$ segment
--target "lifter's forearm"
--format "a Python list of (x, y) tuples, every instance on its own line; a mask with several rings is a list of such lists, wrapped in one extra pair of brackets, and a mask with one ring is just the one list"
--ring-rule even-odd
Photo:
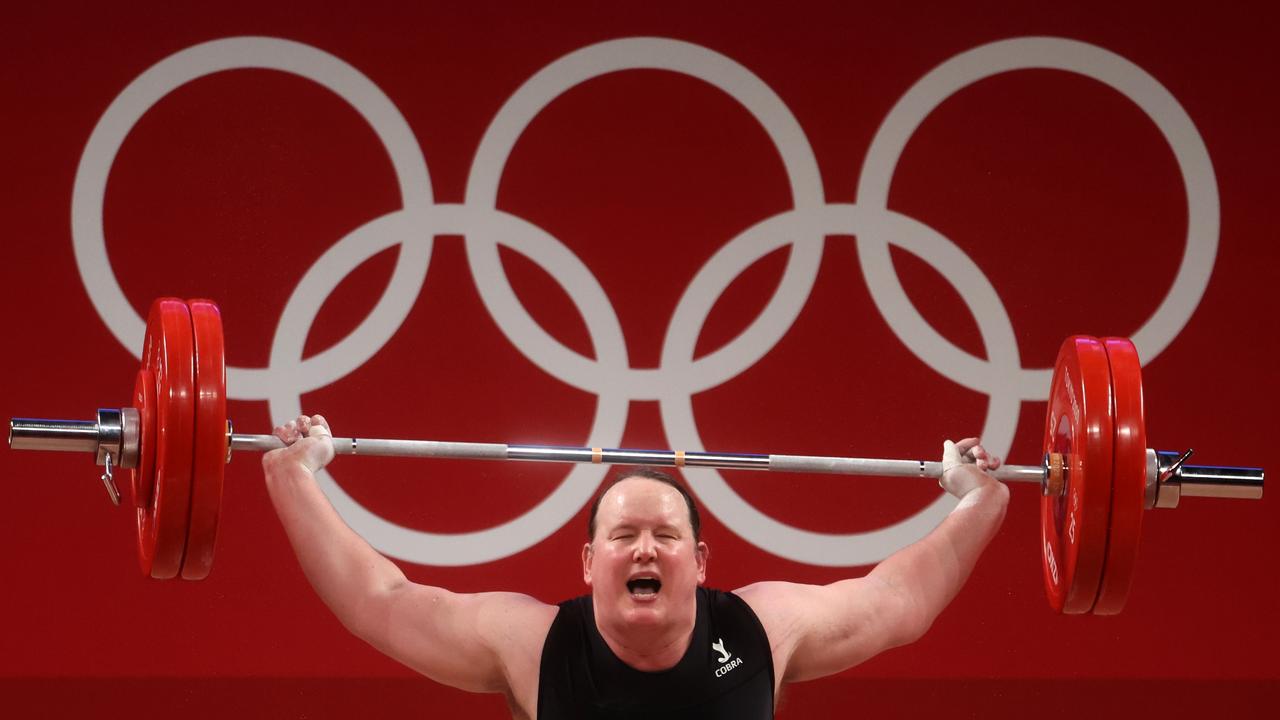
[(968, 578), (980, 555), (1000, 527), (1006, 512), (1009, 493), (1008, 487), (1002, 483), (991, 482), (969, 491), (951, 514), (926, 537), (884, 560), (870, 574), (900, 591), (913, 609), (915, 635), (922, 634), (955, 596)]
[(305, 574), (318, 595), (348, 629), (360, 635), (369, 606), (367, 601), (382, 595), (406, 580), (396, 565), (374, 550), (343, 521), (320, 488), (313, 475), (305, 466), (287, 458), (264, 458), (264, 470), (269, 494)]

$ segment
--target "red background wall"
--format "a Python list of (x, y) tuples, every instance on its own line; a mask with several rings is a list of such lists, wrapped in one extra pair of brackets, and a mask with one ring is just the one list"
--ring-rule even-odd
[[(1030, 36), (1068, 37), (1118, 54), (1151, 75), (1177, 100), (1207, 147), (1222, 215), (1206, 290), (1166, 350), (1143, 358), (1149, 437), (1160, 449), (1196, 448), (1203, 463), (1267, 465), (1276, 426), (1276, 144), (1272, 5), (995, 3), (967, 7), (808, 5), (559, 4), (552, 11), (480, 2), (460, 10), (386, 5), (314, 8), (302, 4), (53, 8), (10, 10), (3, 49), (3, 280), (8, 304), (0, 415), (89, 418), (95, 407), (126, 404), (136, 362), (95, 309), (73, 255), (72, 195), (85, 146), (111, 102), (148, 68), (197, 43), (237, 36), (277, 36), (320, 49), (355, 67), (391, 100), (421, 147), (436, 204), (464, 204), (478, 146), (499, 109), (527, 79), (564, 55), (602, 41), (650, 35), (689, 42), (742, 64), (786, 104), (816, 161), (826, 203), (855, 203), (864, 155), (893, 104), (926, 73), (960, 53), (997, 40)], [(308, 589), (270, 507), (254, 457), (229, 465), (217, 565), (204, 583), (154, 583), (137, 573), (130, 513), (107, 506), (88, 458), (0, 452), (7, 488), (0, 559), (0, 707), (18, 716), (214, 715), (345, 717), (369, 713), (503, 717), (502, 700), (435, 687), (350, 638)], [(1202, 500), (1146, 515), (1136, 584), (1124, 614), (1113, 618), (1055, 616), (1042, 599), (1036, 491), (1016, 487), (1006, 523), (966, 588), (925, 639), (838, 676), (788, 690), (781, 716), (1046, 713), (1270, 716), (1277, 708), (1276, 503)], [(1022, 70), (982, 80), (946, 99), (911, 136), (892, 179), (888, 207), (939, 232), (981, 269), (1007, 313), (1023, 368), (1047, 368), (1068, 333), (1133, 335), (1169, 294), (1187, 245), (1187, 195), (1168, 141), (1128, 97), (1090, 78), (1055, 70)], [(101, 214), (110, 269), (137, 314), (157, 295), (215, 297), (223, 308), (231, 366), (266, 367), (284, 307), (309, 268), (353, 230), (404, 205), (386, 152), (362, 117), (323, 86), (276, 70), (230, 70), (193, 81), (164, 96), (129, 132), (110, 168)], [(586, 265), (618, 319), (630, 368), (658, 368), (675, 307), (706, 261), (747, 227), (794, 206), (778, 147), (732, 97), (686, 74), (630, 69), (574, 86), (537, 115), (519, 138), (500, 178), (497, 208), (543, 229)], [(872, 300), (853, 238), (827, 238), (813, 288), (786, 335), (753, 365), (691, 398), (699, 434), (709, 450), (933, 457), (941, 438), (982, 430), (989, 396), (935, 371), (906, 345)], [(459, 235), (437, 237), (423, 287), (388, 342), (347, 375), (301, 396), (304, 407), (327, 413), (341, 434), (591, 445), (597, 395), (537, 367), (485, 309)], [(522, 516), (567, 476), (564, 467), (339, 459), (336, 482), (365, 507), (400, 526), (435, 533), (475, 532)], [(754, 507), (792, 526), (830, 534), (872, 531), (914, 515), (937, 497), (930, 483), (726, 474), (733, 488)], [(459, 567), (402, 562), (410, 577), (463, 591), (512, 588), (552, 602), (583, 591), (576, 563), (586, 508), (549, 537), (501, 559)], [(711, 509), (705, 531), (713, 548), (709, 584), (730, 588), (768, 577), (824, 583), (866, 570), (785, 560), (745, 539)], [(946, 277), (962, 275), (895, 248), (892, 263), (914, 306), (946, 340), (981, 359), (988, 354), (976, 319)], [(572, 297), (537, 261), (504, 247), (501, 262), (522, 305), (557, 342), (589, 359), (599, 352)], [(700, 358), (731, 342), (768, 305), (792, 251), (783, 246), (742, 272), (711, 309), (694, 350)], [(388, 284), (400, 250), (381, 251), (340, 281), (306, 336), (305, 355), (321, 353), (359, 326)], [(630, 401), (622, 446), (674, 445), (653, 398)], [(1045, 403), (1024, 399), (1008, 444), (1012, 462), (1037, 462)], [(265, 432), (276, 417), (263, 398), (230, 403), (238, 431)]]

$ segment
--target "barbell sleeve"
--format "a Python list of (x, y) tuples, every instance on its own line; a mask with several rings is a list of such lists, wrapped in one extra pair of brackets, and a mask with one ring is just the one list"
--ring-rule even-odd
[(27, 418), (13, 418), (10, 423), (9, 444), (12, 449), (23, 450), (76, 452), (96, 452), (99, 442), (99, 428), (96, 421), (54, 420)]

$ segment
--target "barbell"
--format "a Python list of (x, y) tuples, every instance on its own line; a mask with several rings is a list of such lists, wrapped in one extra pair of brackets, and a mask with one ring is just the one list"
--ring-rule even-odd
[[(1187, 465), (1190, 454), (1147, 449), (1140, 364), (1135, 347), (1128, 339), (1072, 336), (1061, 345), (1052, 376), (1040, 464), (1002, 466), (992, 474), (1001, 481), (1040, 484), (1043, 569), (1046, 593), (1053, 609), (1068, 614), (1116, 614), (1122, 609), (1131, 586), (1144, 509), (1176, 507), (1183, 496), (1257, 499), (1263, 495), (1264, 471), (1260, 468)], [(151, 305), (131, 407), (98, 410), (96, 421), (11, 418), (9, 444), (12, 449), (92, 452), (105, 470), (101, 477), (114, 504), (121, 504), (114, 470), (130, 468), (129, 495), (137, 514), (137, 542), (142, 573), (157, 579), (204, 579), (212, 569), (225, 468), (234, 451), (265, 451), (284, 446), (275, 436), (236, 434), (226, 415), (224, 336), (219, 308), (212, 301), (160, 298)], [(333, 438), (335, 454), (385, 456), (650, 465), (810, 473), (937, 478), (943, 473), (940, 461), (552, 446), (420, 440)]]

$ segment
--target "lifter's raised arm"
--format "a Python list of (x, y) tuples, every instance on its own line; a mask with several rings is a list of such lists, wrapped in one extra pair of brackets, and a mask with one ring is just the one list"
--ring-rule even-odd
[(918, 640), (959, 591), (1004, 518), (1009, 496), (1008, 487), (985, 472), (1000, 465), (999, 458), (989, 457), (974, 438), (955, 444), (948, 443), (943, 456), (945, 471), (940, 485), (962, 500), (948, 517), (924, 538), (886, 558), (867, 575), (822, 586), (777, 582), (756, 583), (737, 592), (755, 610), (771, 640), (778, 683), (812, 679), (840, 672), (883, 651)]
[(275, 430), (288, 446), (268, 453), (262, 458), (268, 491), (305, 574), (315, 591), (348, 630), (384, 653), (443, 684), (470, 691), (507, 693), (521, 706), (535, 689), (521, 687), (530, 662), (535, 680), (542, 642), (557, 608), (516, 593), (457, 594), (441, 588), (411, 583), (397, 566), (372, 548), (341, 519), (315, 480), (314, 473), (334, 458), (328, 426), (321, 416), (302, 417)]
[(959, 504), (929, 536), (883, 560), (869, 575), (894, 588), (911, 607), (910, 624), (914, 638), (922, 635), (956, 595), (968, 578), (979, 557), (1004, 521), (1010, 489), (987, 473), (1000, 465), (1000, 459), (988, 456), (975, 437), (954, 444), (949, 441), (944, 445), (943, 463), (944, 474), (939, 483), (947, 492), (960, 499)]

